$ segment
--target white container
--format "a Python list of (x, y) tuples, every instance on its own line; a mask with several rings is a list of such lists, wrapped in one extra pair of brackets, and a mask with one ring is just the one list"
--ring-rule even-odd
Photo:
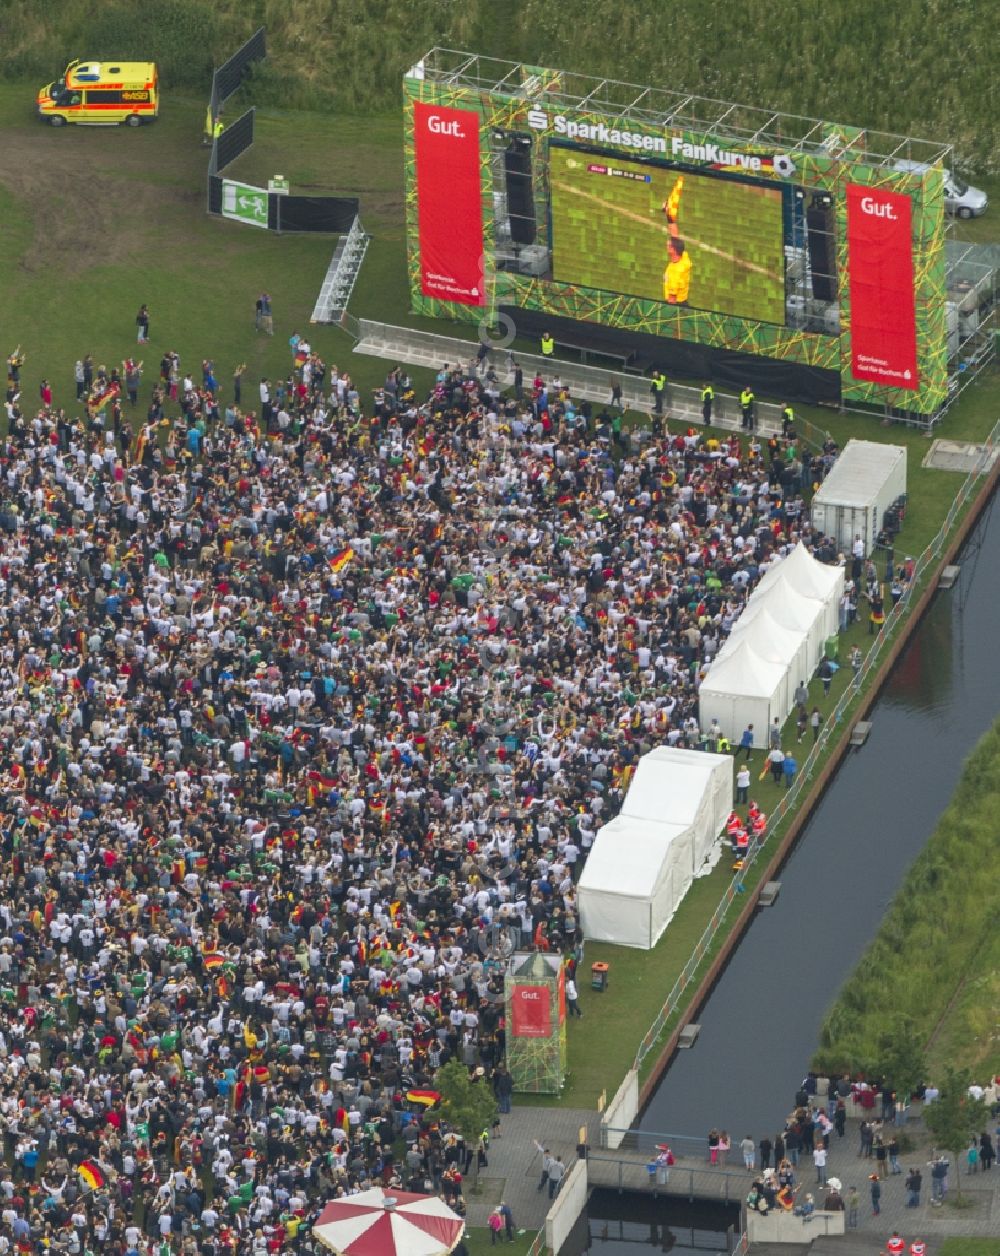
[(865, 555), (871, 554), (883, 525), (884, 514), (897, 498), (906, 493), (906, 448), (868, 441), (850, 440), (813, 500), (811, 514), (814, 528), (835, 538), (838, 548), (849, 557), (856, 537), (861, 536)]

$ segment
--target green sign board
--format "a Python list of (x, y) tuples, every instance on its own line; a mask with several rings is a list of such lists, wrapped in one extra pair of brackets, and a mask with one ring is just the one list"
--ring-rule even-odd
[(267, 229), (268, 223), (268, 192), (263, 189), (228, 180), (223, 180), (222, 216)]

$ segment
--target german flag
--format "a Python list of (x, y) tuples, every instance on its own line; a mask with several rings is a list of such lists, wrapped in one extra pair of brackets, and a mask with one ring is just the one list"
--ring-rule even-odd
[(202, 960), (204, 967), (210, 971), (220, 968), (226, 963), (226, 956), (222, 953), (217, 951), (213, 951), (204, 954)]
[(332, 572), (338, 573), (353, 559), (354, 555), (353, 547), (348, 546), (338, 552), (328, 560), (328, 564)]
[(99, 1165), (94, 1160), (86, 1160), (77, 1165), (77, 1171), (85, 1185), (93, 1191), (101, 1190), (105, 1185), (105, 1177)]
[(410, 1089), (405, 1092), (405, 1097), (408, 1102), (427, 1107), (433, 1106), (441, 1100), (441, 1093), (428, 1089)]

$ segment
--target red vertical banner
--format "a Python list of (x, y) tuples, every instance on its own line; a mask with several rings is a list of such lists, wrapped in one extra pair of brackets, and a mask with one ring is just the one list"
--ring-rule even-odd
[(561, 966), (559, 971), (558, 982), (558, 1010), (559, 1024), (562, 1025), (566, 1019), (565, 967)]
[(414, 102), (414, 143), (416, 189), (422, 294), (426, 296), (472, 306), (483, 306), (483, 230), (480, 173), (479, 113), (472, 111)]
[(918, 382), (911, 215), (910, 196), (850, 183), (847, 188), (847, 226), (850, 303), (851, 373), (855, 379), (898, 388), (918, 390)]
[(512, 997), (513, 1025), (513, 1037), (549, 1037), (551, 1030), (550, 992), (548, 987), (540, 985), (519, 985), (514, 986)]

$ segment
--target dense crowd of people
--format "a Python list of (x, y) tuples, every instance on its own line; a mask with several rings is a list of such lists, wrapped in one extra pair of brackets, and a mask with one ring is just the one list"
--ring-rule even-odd
[(371, 1181), (442, 1192), (462, 1210), (462, 1177), (475, 1151), (420, 1108), (441, 1064), (457, 1058), (510, 1108), (504, 1060), (503, 969), (511, 946), (534, 946), (580, 958), (576, 881), (598, 828), (617, 813), (637, 757), (655, 744), (701, 745), (696, 687), (761, 574), (801, 538), (825, 561), (839, 561), (834, 545), (811, 531), (802, 489), (823, 475), (837, 449), (804, 451), (793, 430), (769, 442), (749, 433), (719, 441), (703, 430), (627, 432), (618, 413), (575, 402), (556, 377), (503, 396), (488, 361), (443, 367), (423, 402), (396, 369), (365, 407), (351, 381), (296, 336), (287, 380), (261, 381), (248, 408), (238, 368), (224, 397), (211, 361), (189, 373), (167, 352), (150, 398), (137, 360), (111, 370), (80, 358), (77, 411), (25, 401), (22, 358), (8, 359), (7, 433), (0, 451), (0, 850), (0, 1122), (5, 1142), (0, 1251), (255, 1253), (298, 1250), (325, 1199)]

